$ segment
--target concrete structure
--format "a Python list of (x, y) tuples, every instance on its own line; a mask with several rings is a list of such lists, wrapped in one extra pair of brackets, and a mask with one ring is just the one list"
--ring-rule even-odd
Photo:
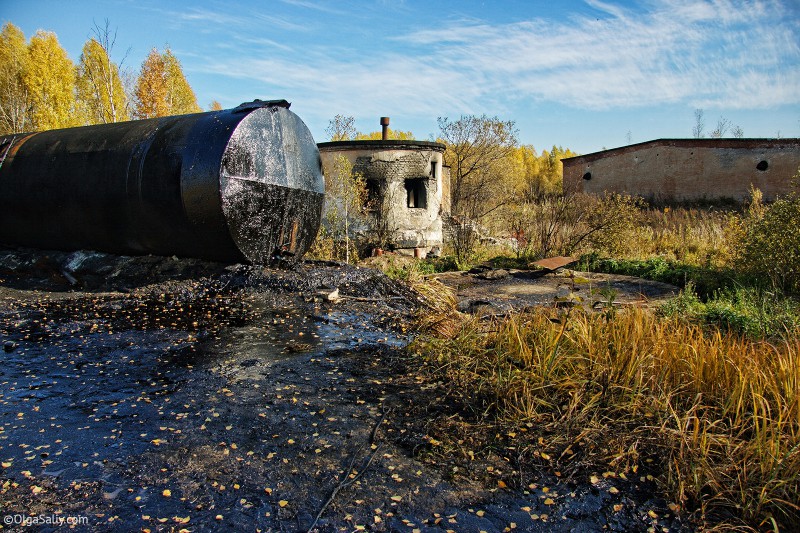
[[(443, 166), (444, 145), (432, 142), (407, 140), (384, 140), (375, 140), (326, 142), (318, 144), (325, 175), (330, 175), (336, 156), (345, 156), (352, 166), (353, 174), (358, 173), (365, 179), (367, 191), (368, 226), (361, 231), (366, 240), (375, 247), (387, 247), (402, 253), (421, 255), (440, 250), (443, 242), (442, 219), (450, 211), (449, 180), (449, 168)], [(385, 133), (388, 119), (380, 121)]]
[(657, 201), (747, 200), (751, 186), (760, 189), (766, 201), (789, 192), (791, 177), (795, 175), (800, 167), (800, 138), (785, 139), (660, 139), (565, 159), (563, 161), (564, 190), (574, 190), (597, 194), (605, 191), (626, 193)]

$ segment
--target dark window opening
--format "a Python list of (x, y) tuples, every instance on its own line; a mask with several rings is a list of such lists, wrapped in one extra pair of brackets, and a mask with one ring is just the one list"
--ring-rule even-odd
[(436, 176), (437, 165), (436, 161), (431, 161), (431, 169), (430, 174), (433, 179), (436, 179), (437, 175)]
[(416, 179), (406, 179), (404, 184), (407, 195), (407, 202), (406, 204), (408, 208), (427, 208), (427, 202), (426, 179), (422, 178)]
[(367, 179), (365, 185), (366, 193), (365, 208), (368, 210), (378, 210), (380, 205), (381, 193), (380, 182), (376, 179)]
[(591, 172), (587, 172), (583, 175), (583, 179), (588, 181), (589, 180), (593, 177), (592, 176)]
[(761, 160), (756, 166), (757, 170), (762, 171), (766, 171), (768, 168), (768, 162), (765, 160)]

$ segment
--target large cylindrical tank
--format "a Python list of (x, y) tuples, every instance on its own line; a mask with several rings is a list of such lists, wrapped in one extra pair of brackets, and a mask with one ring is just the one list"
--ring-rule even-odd
[(0, 243), (61, 250), (91, 249), (121, 254), (150, 254), (200, 258), (218, 261), (266, 263), (277, 255), (300, 257), (312, 243), (319, 227), (324, 190), (319, 151), (307, 127), (285, 101), (257, 101), (228, 110), (0, 137)]

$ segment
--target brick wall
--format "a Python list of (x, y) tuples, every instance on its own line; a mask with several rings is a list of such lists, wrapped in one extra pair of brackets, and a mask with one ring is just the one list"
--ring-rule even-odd
[(686, 201), (731, 199), (742, 201), (748, 198), (751, 185), (761, 190), (766, 201), (789, 191), (791, 179), (800, 169), (800, 139), (660, 139), (630, 146), (564, 159), (564, 190), (576, 190), (597, 194), (605, 191), (622, 192), (660, 201)]

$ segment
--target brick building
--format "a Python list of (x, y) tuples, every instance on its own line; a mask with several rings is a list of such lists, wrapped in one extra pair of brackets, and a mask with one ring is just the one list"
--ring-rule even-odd
[(783, 139), (661, 139), (563, 159), (564, 189), (597, 194), (605, 191), (626, 193), (657, 201), (747, 200), (751, 186), (761, 190), (766, 201), (789, 192), (791, 178), (800, 170), (800, 138)]

